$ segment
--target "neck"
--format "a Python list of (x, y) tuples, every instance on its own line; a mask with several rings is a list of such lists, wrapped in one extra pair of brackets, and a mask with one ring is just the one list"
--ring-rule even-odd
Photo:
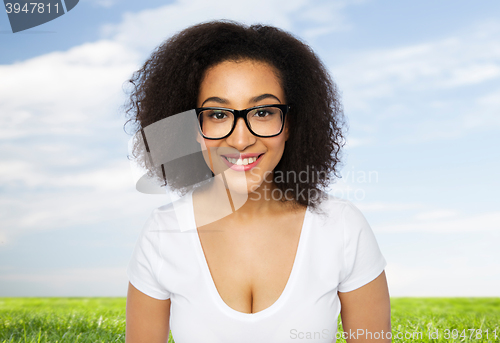
[[(257, 189), (247, 195), (246, 201), (237, 208), (235, 207), (235, 214), (243, 217), (252, 216), (273, 211), (282, 206), (283, 204), (280, 200), (279, 193), (276, 186), (272, 181), (268, 182), (264, 181)], [(235, 197), (233, 194), (234, 203), (237, 204), (238, 198), (238, 193)]]
[(277, 191), (273, 192), (277, 188), (272, 181), (264, 181), (257, 189), (250, 193), (239, 193), (226, 189), (223, 178), (217, 178), (197, 191), (195, 196), (197, 205), (197, 224), (200, 226), (216, 221), (225, 217), (231, 217), (237, 220), (247, 220), (275, 212), (282, 208), (284, 204), (279, 199)]

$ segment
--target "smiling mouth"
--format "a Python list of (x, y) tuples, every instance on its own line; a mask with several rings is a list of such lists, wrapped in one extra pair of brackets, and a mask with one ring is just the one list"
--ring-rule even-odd
[(264, 154), (260, 154), (260, 155), (252, 157), (246, 158), (232, 158), (222, 155), (229, 163), (236, 165), (244, 166), (249, 165), (256, 162), (259, 157), (263, 155)]

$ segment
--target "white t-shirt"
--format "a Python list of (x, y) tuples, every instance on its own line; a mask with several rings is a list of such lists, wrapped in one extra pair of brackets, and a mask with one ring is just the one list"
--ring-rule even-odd
[(221, 298), (212, 279), (197, 232), (194, 216), (191, 191), (178, 201), (175, 207), (171, 204), (156, 209), (146, 223), (140, 235), (127, 270), (128, 277), (132, 285), (145, 294), (156, 299), (171, 299), (170, 326), (175, 343), (236, 343), (335, 342), (340, 304), (337, 292), (348, 292), (356, 289), (375, 279), (385, 268), (386, 262), (380, 251), (372, 230), (362, 214), (351, 202), (330, 196), (319, 205), (324, 214), (319, 214), (309, 208), (306, 212), (295, 259), (289, 279), (282, 294), (275, 303), (260, 312), (248, 314), (231, 309)]

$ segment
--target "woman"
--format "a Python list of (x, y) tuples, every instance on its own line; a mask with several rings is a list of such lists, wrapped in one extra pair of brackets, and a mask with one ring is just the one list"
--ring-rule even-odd
[[(384, 269), (385, 263), (369, 226), (361, 213), (348, 201), (328, 196), (321, 191), (338, 171), (342, 136), (343, 114), (336, 88), (322, 64), (309, 47), (289, 34), (273, 27), (259, 26), (248, 27), (232, 22), (217, 21), (198, 25), (182, 31), (162, 44), (130, 81), (135, 85), (128, 111), (140, 137), (135, 147), (135, 157), (149, 172), (183, 195), (179, 201), (154, 211), (141, 234), (128, 269), (128, 280), (126, 342), (167, 342), (170, 328), (176, 343), (219, 342), (295, 342), (303, 339), (312, 342), (331, 342), (340, 336), (337, 332), (337, 317), (341, 313), (343, 328), (348, 342), (390, 341), (390, 304)], [(163, 152), (170, 152), (185, 149), (174, 157), (157, 157)], [(202, 161), (205, 168), (193, 167), (193, 160)], [(189, 154), (194, 143), (200, 154)]]

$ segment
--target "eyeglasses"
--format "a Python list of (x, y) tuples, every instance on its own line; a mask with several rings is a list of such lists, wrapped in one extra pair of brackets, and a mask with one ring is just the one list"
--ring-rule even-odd
[(241, 110), (237, 110), (215, 107), (208, 107), (195, 109), (198, 119), (200, 132), (204, 138), (214, 140), (226, 138), (234, 131), (238, 118), (243, 118), (247, 127), (252, 134), (258, 137), (273, 137), (281, 134), (283, 129), (286, 115), (289, 109), (289, 105), (276, 104), (278, 105), (263, 105)]

